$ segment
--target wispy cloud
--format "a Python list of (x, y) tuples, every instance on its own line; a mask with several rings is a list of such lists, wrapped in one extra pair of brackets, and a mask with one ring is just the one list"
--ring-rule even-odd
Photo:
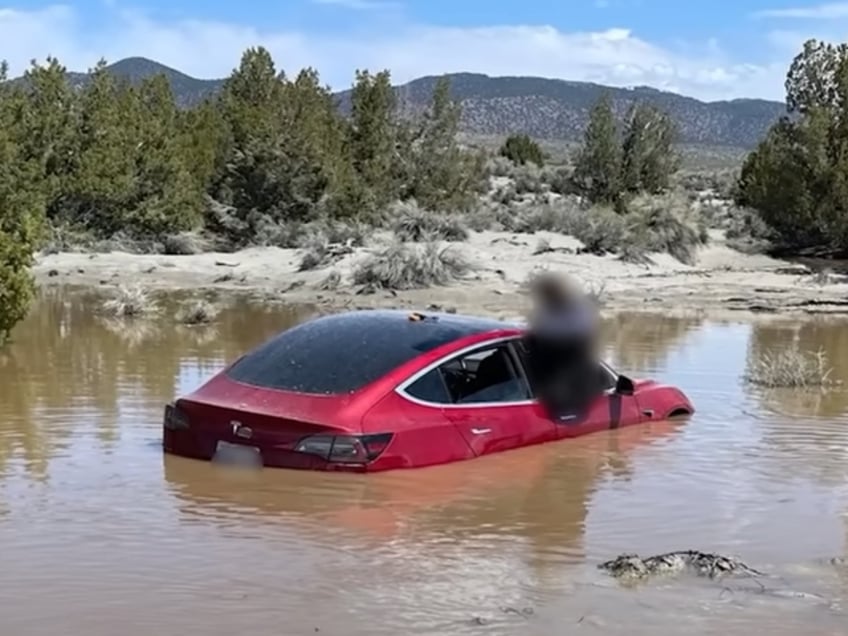
[(392, 9), (396, 9), (401, 7), (400, 2), (396, 2), (389, 0), (310, 0), (315, 4), (339, 7), (354, 10), (366, 11)]
[(308, 65), (319, 70), (322, 80), (334, 88), (349, 88), (356, 68), (389, 69), (395, 82), (405, 82), (420, 76), (462, 71), (499, 75), (526, 75), (588, 81), (617, 86), (647, 85), (704, 99), (755, 97), (783, 99), (783, 80), (790, 58), (782, 49), (772, 60), (753, 64), (729, 55), (716, 40), (667, 46), (638, 36), (627, 28), (587, 31), (568, 31), (545, 25), (509, 25), (466, 27), (403, 23), (390, 30), (367, 26), (354, 32), (301, 31), (273, 25), (254, 26), (202, 19), (162, 20), (135, 10), (104, 10), (95, 24), (86, 21), (78, 9), (59, 5), (33, 10), (0, 9), (0, 57), (7, 57), (12, 75), (19, 75), (33, 58), (41, 60), (53, 54), (71, 70), (86, 70), (104, 56), (110, 63), (129, 56), (145, 56), (202, 79), (228, 76), (246, 48), (259, 45), (266, 47), (289, 75)]
[(764, 10), (753, 13), (754, 17), (759, 18), (802, 19), (823, 20), (844, 18), (848, 17), (848, 2), (836, 2), (823, 4), (812, 6)]

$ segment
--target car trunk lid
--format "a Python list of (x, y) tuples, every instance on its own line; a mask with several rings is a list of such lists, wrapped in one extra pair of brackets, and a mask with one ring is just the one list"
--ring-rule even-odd
[(362, 430), (358, 418), (347, 415), (345, 408), (349, 401), (346, 397), (296, 394), (250, 386), (233, 382), (222, 375), (194, 392), (177, 400), (175, 404), (193, 432), (221, 440), (282, 448), (293, 448), (302, 438), (321, 433), (358, 433)]

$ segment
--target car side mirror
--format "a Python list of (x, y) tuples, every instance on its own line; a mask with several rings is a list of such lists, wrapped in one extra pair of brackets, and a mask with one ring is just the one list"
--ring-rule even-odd
[(624, 375), (618, 375), (615, 387), (615, 393), (622, 395), (633, 395), (635, 390), (634, 384), (631, 379)]

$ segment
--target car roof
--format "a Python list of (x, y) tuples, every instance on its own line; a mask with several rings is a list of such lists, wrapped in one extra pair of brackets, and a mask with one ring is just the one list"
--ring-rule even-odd
[(378, 379), (399, 366), (444, 345), (476, 335), (518, 329), (517, 325), (494, 319), (444, 312), (414, 312), (400, 310), (367, 309), (330, 314), (309, 320), (282, 332), (236, 362), (226, 373), (232, 379), (256, 386), (304, 393), (333, 394), (350, 393)]
[(357, 318), (365, 318), (377, 329), (380, 325), (402, 323), (409, 324), (414, 328), (417, 323), (424, 323), (424, 326), (438, 330), (442, 329), (461, 332), (463, 337), (478, 334), (505, 329), (516, 328), (517, 324), (492, 318), (452, 312), (390, 309), (364, 309), (329, 315), (339, 320), (339, 324), (359, 322)]

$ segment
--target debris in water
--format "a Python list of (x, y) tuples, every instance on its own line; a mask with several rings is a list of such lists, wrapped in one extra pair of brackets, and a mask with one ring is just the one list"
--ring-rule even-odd
[(636, 554), (623, 554), (612, 560), (602, 563), (598, 567), (616, 578), (626, 579), (643, 578), (658, 575), (678, 574), (686, 570), (693, 570), (700, 576), (716, 578), (726, 575), (742, 574), (749, 576), (764, 576), (761, 572), (755, 570), (736, 558), (693, 550), (678, 551), (642, 558)]

